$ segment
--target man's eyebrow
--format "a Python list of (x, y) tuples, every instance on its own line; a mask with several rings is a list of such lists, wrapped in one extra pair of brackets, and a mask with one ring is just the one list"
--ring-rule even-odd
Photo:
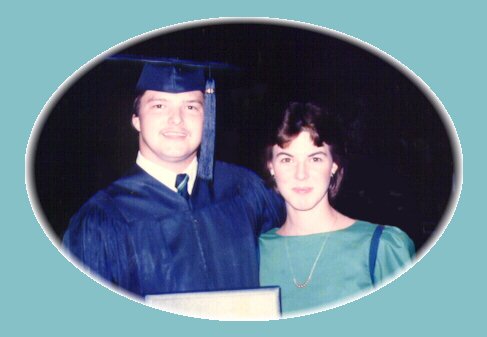
[(197, 103), (203, 105), (203, 101), (199, 99), (190, 99), (188, 100), (183, 101), (186, 103)]
[(149, 102), (160, 101), (164, 102), (168, 100), (167, 99), (158, 97), (151, 97), (149, 98), (148, 98), (147, 102)]

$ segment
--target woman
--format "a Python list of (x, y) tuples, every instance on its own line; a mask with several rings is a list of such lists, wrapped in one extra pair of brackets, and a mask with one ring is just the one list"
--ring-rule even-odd
[(287, 218), (283, 225), (261, 235), (259, 241), (261, 259), (260, 266), (260, 278), (261, 286), (277, 285), (281, 287), (281, 300), (283, 315), (332, 303), (371, 288), (395, 272), (410, 261), (414, 253), (414, 245), (408, 236), (397, 227), (381, 226), (351, 218), (337, 211), (333, 206), (333, 202), (339, 191), (344, 174), (344, 154), (338, 130), (329, 116), (325, 116), (320, 107), (312, 104), (291, 103), (286, 110), (272, 142), (267, 149), (267, 166), (275, 186), (286, 202)]

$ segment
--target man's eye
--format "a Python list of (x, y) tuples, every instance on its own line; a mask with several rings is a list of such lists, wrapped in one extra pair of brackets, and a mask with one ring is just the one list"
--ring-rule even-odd
[(191, 105), (187, 106), (188, 111), (189, 110), (196, 111), (198, 110), (198, 107), (193, 105)]
[(153, 108), (160, 109), (164, 108), (163, 107), (163, 105), (161, 104), (157, 104), (153, 106)]

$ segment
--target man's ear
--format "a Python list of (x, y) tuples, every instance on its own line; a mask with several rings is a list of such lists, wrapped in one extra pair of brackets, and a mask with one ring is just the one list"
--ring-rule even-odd
[(132, 124), (135, 129), (139, 132), (140, 132), (140, 119), (137, 115), (133, 114), (132, 117)]

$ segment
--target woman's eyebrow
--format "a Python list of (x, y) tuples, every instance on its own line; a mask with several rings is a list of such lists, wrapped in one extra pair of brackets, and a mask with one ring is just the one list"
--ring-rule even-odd
[(281, 156), (287, 156), (292, 157), (294, 156), (289, 153), (283, 151), (278, 153), (277, 152), (276, 157)]
[(318, 151), (313, 153), (307, 156), (310, 157), (314, 157), (312, 156), (322, 155), (327, 156), (327, 153), (322, 151)]

